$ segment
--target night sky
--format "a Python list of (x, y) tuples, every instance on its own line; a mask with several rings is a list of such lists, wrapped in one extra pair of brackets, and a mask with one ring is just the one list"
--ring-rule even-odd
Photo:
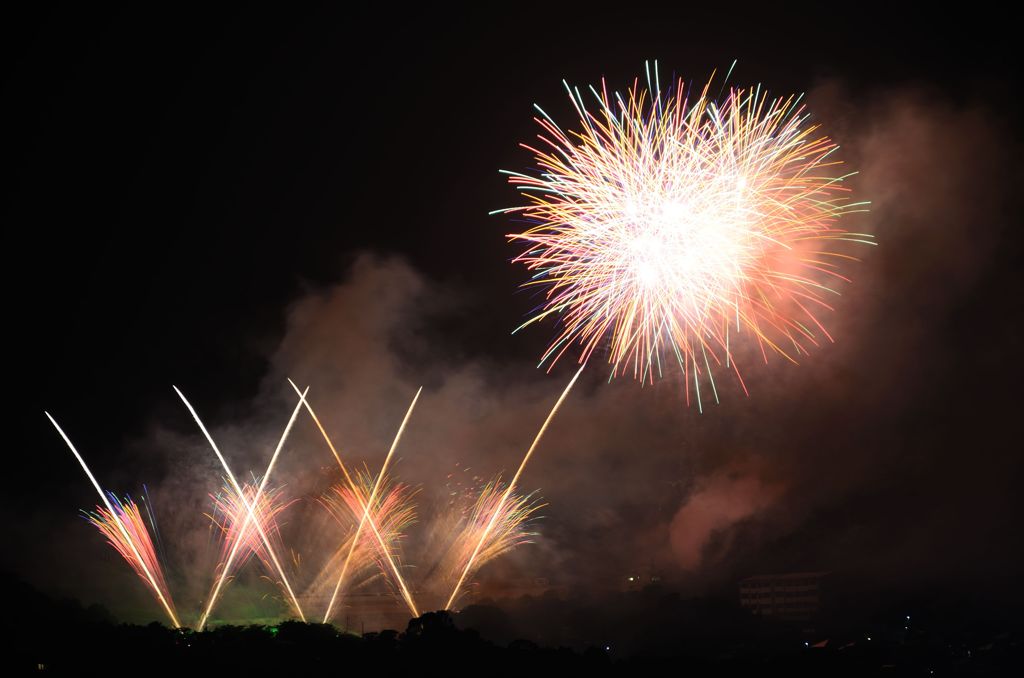
[[(516, 227), (489, 211), (519, 203), (497, 170), (526, 168), (535, 101), (559, 120), (571, 120), (561, 81), (625, 88), (655, 58), (664, 72), (699, 81), (739, 60), (731, 78), (782, 94), (806, 91), (814, 119), (841, 143), (859, 198), (873, 201), (872, 211), (850, 223), (877, 236), (828, 322), (837, 339), (794, 366), (778, 358), (748, 367), (750, 396), (726, 387), (722, 404), (697, 413), (672, 377), (644, 389), (628, 379), (606, 384), (603, 364), (587, 372), (522, 481), (547, 502), (537, 538), (481, 577), (546, 577), (585, 596), (645, 567), (685, 592), (729, 591), (739, 577), (768, 572), (836, 570), (867, 587), (900, 591), (935, 589), (999, 597), (1021, 569), (1020, 332), (1019, 108), (1011, 28), (993, 16), (901, 16), (852, 6), (833, 16), (624, 8), (621, 15), (510, 4), (489, 12), (433, 9), (417, 13), (374, 2), (367, 10), (101, 13), (65, 8), (5, 18), (2, 69), (8, 424), (2, 570), (49, 593), (100, 603), (129, 618), (155, 614), (132, 576), (76, 513), (97, 498), (42, 412), (57, 416), (106, 487), (135, 494), (147, 482), (158, 510), (183, 608), (202, 595), (209, 574), (182, 574), (209, 547), (201, 514), (217, 478), (214, 461), (170, 386), (186, 391), (240, 469), (259, 471), (294, 403), (285, 376), (310, 385), (310, 398), (353, 459), (377, 466), (417, 385), (426, 386), (394, 473), (420, 488), (425, 523), (449, 473), (510, 473), (574, 368), (569, 360), (548, 374), (534, 365), (555, 330), (549, 325), (510, 335), (534, 305), (504, 235)], [(280, 479), (298, 493), (314, 491), (330, 458), (304, 420), (287, 452)], [(316, 550), (304, 507), (290, 526), (295, 547)]]

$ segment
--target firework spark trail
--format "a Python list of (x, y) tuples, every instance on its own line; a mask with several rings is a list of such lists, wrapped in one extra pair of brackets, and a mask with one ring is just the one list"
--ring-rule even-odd
[(506, 488), (497, 506), (490, 517), (462, 571), (460, 576), (448, 600), (445, 605), (445, 609), (450, 609), (460, 590), (468, 574), (473, 567), (485, 542), (489, 537), (515, 488), (519, 478), (550, 423), (585, 367), (585, 362), (576, 372), (558, 399), (546, 418), (513, 477)]
[[(379, 569), (373, 571), (376, 549), (370, 548), (364, 539), (364, 547), (356, 547), (350, 564), (349, 587), (353, 589), (363, 586), (377, 578), (387, 576)], [(333, 589), (334, 583), (334, 573), (338, 572), (346, 557), (351, 543), (351, 534), (349, 537), (340, 543), (321, 570), (322, 582), (328, 589)], [(358, 578), (358, 574), (366, 571), (370, 572), (366, 578)], [(324, 590), (318, 587), (314, 590), (320, 591)], [(320, 580), (314, 584), (319, 584)]]
[[(277, 517), (297, 500), (285, 501), (282, 488), (268, 489), (256, 500), (257, 486), (247, 482), (243, 487), (244, 495), (253, 508), (255, 519), (253, 523), (243, 531), (242, 527), (247, 509), (245, 504), (227, 481), (217, 495), (210, 495), (214, 505), (214, 513), (208, 516), (221, 531), (223, 536), (221, 562), (225, 562), (235, 543), (241, 541), (243, 546), (236, 560), (236, 570), (241, 568), (252, 555), (256, 555), (266, 570), (273, 574), (275, 567), (259, 534), (260, 530), (271, 540), (281, 537)], [(218, 521), (218, 515), (224, 516)]]
[[(174, 389), (187, 408), (219, 459), (235, 492), (246, 508), (246, 516), (240, 529), (244, 532), (250, 522), (255, 521), (256, 528), (297, 613), (302, 621), (306, 621), (305, 616), (271, 544), (259, 523), (255, 519), (253, 507), (247, 498), (218, 447), (194, 409), (181, 391), (175, 385)], [(301, 408), (309, 387), (302, 394), (287, 424), (259, 485), (254, 501), (258, 502), (267, 484), (274, 466)], [(237, 554), (242, 541), (236, 541), (230, 553), (211, 595), (207, 606), (198, 624), (197, 632), (203, 629), (217, 599)]]
[[(361, 540), (369, 543), (368, 548), (360, 543), (356, 547), (375, 554), (378, 567), (386, 579), (397, 561), (397, 555), (393, 546), (401, 540), (405, 529), (415, 521), (416, 515), (412, 500), (413, 492), (405, 484), (393, 484), (388, 476), (381, 480), (377, 501), (370, 507), (370, 517), (366, 520), (378, 526), (380, 538), (372, 541), (367, 534)], [(332, 486), (326, 495), (319, 500), (340, 525), (348, 527), (355, 525), (366, 510), (365, 497), (371, 493), (375, 479), (367, 472), (356, 474), (354, 488), (340, 483)], [(357, 572), (359, 567), (350, 565), (350, 572)], [(372, 564), (372, 560), (367, 560), (367, 564)]]
[(111, 503), (82, 457), (68, 437), (55, 420), (48, 412), (44, 413), (72, 452), (101, 498), (115, 524), (122, 539), (131, 552), (132, 558), (128, 561), (134, 568), (136, 563), (142, 571), (147, 581), (155, 593), (175, 628), (181, 627), (173, 608), (147, 564), (125, 526), (120, 516)]
[[(147, 585), (151, 586), (150, 573), (155, 581), (158, 593), (173, 609), (173, 602), (163, 574), (159, 559), (150, 534), (138, 505), (127, 496), (121, 502), (113, 492), (108, 492), (109, 501), (108, 506), (112, 505), (114, 512), (99, 506), (94, 512), (83, 511), (84, 517), (106, 537), (109, 544), (116, 550)], [(123, 525), (126, 531), (119, 529)]]
[[(380, 551), (387, 562), (390, 572), (398, 585), (404, 600), (414, 616), (419, 616), (414, 600), (396, 563), (378, 528), (375, 519), (369, 514), (367, 502), (362, 498), (359, 486), (355, 483), (325, 429), (308, 400), (304, 400), (306, 409), (316, 425), (338, 464), (354, 496), (361, 505), (360, 510), (367, 515), (367, 521), (376, 540)], [(298, 386), (289, 378), (289, 383), (298, 394)]]
[(499, 479), (495, 479), (484, 486), (465, 519), (457, 539), (451, 547), (442, 570), (448, 577), (448, 583), (458, 577), (471, 557), (475, 544), (479, 542), (492, 517), (496, 515), (493, 527), (488, 535), (484, 537), (471, 572), (477, 571), (485, 564), (514, 548), (529, 541), (535, 534), (525, 530), (524, 525), (542, 505), (535, 502), (530, 495), (509, 494), (507, 500), (502, 501), (504, 489)]
[(156, 538), (156, 546), (161, 560), (166, 561), (167, 557), (158, 525), (155, 516), (153, 504), (150, 498), (147, 485), (143, 482), (143, 500), (152, 530)]
[(701, 381), (709, 382), (717, 403), (718, 397), (711, 366), (731, 368), (746, 392), (730, 343), (730, 333), (751, 332), (766, 361), (769, 350), (793, 361), (821, 338), (833, 340), (815, 314), (830, 308), (831, 281), (848, 281), (840, 267), (855, 258), (836, 249), (842, 242), (874, 244), (869, 235), (848, 232), (835, 225), (837, 219), (868, 204), (847, 201), (846, 175), (834, 173), (836, 144), (811, 124), (799, 97), (770, 99), (760, 86), (749, 90), (731, 88), (720, 103), (707, 96), (711, 80), (692, 101), (682, 80), (667, 92), (661, 92), (655, 61), (653, 84), (648, 70), (646, 89), (636, 80), (626, 96), (590, 88), (600, 110), (591, 114), (578, 88), (564, 84), (578, 116), (582, 131), (566, 133), (539, 106), (540, 146), (521, 145), (535, 155), (537, 175), (507, 172), (509, 182), (526, 195), (530, 204), (495, 211), (520, 214), (534, 225), (508, 239), (525, 244), (525, 251), (515, 259), (536, 274), (525, 284), (547, 289), (541, 308), (519, 328), (555, 315), (561, 329), (540, 360), (552, 365), (575, 344), (580, 346), (579, 362), (584, 364), (607, 337), (612, 376), (629, 371), (643, 382), (662, 372), (662, 354), (672, 355), (683, 371), (689, 403), (691, 379), (701, 409)]
[[(370, 512), (390, 461), (397, 447), (409, 419), (422, 391), (422, 386), (417, 391), (403, 419), (375, 482), (371, 492), (365, 503), (365, 507), (347, 556), (339, 576), (322, 623), (328, 623), (339, 591), (348, 569), (352, 556)], [(418, 617), (419, 613), (413, 600), (407, 589), (403, 585), (402, 590), (403, 597), (414, 617)], [(399, 579), (403, 584), (405, 580)]]

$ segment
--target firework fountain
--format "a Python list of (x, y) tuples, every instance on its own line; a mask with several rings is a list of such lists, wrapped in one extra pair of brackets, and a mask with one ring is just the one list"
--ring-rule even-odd
[[(229, 480), (225, 478), (225, 482), (219, 493), (210, 496), (215, 510), (207, 516), (223, 535), (220, 562), (225, 568), (228, 562), (233, 560), (236, 570), (240, 569), (254, 554), (271, 577), (276, 574), (279, 563), (270, 555), (281, 551), (279, 518), (297, 499), (285, 500), (283, 488), (273, 488), (260, 493), (257, 484), (247, 483), (243, 485), (241, 495), (235, 491)], [(251, 507), (253, 519), (246, 521)], [(238, 557), (231, 559), (230, 552), (235, 552)], [(284, 588), (283, 579), (279, 584)]]
[[(382, 576), (393, 585), (393, 591), (414, 617), (420, 612), (402, 570), (398, 544), (415, 519), (414, 490), (407, 485), (390, 480), (389, 468), (422, 390), (417, 391), (397, 431), (379, 473), (350, 472), (307, 398), (308, 390), (301, 390), (289, 380), (299, 398), (272, 454), (266, 470), (251, 483), (240, 482), (196, 410), (179, 389), (173, 389), (185, 405), (224, 470), (222, 488), (210, 496), (213, 506), (207, 516), (221, 538), (221, 550), (210, 595), (194, 627), (204, 629), (228, 582), (254, 555), (271, 580), (276, 581), (295, 616), (305, 621), (305, 613), (282, 563), (281, 515), (298, 500), (286, 498), (284, 488), (268, 488), (269, 481), (301, 409), (305, 408), (333, 455), (343, 475), (343, 481), (332, 485), (317, 501), (349, 534), (324, 567), (324, 575), (331, 578), (331, 594), (323, 618), (328, 623), (339, 605), (346, 585), (351, 589), (358, 575), (375, 562)], [(97, 489), (106, 507), (85, 514), (155, 594), (175, 626), (180, 626), (150, 532), (158, 531), (149, 501), (145, 504), (152, 528), (148, 528), (139, 507), (129, 499), (120, 500), (112, 493), (104, 493), (85, 463), (53, 417), (49, 418)], [(461, 521), (446, 552), (448, 570), (465, 561), (481, 528), (494, 533), (486, 540), (477, 566), (529, 539), (522, 527), (537, 507), (513, 496), (504, 511), (496, 503), (501, 486), (493, 482), (482, 489), (469, 516)]]
[[(235, 495), (245, 509), (245, 516), (238, 531), (244, 536), (252, 522), (261, 540), (266, 554), (271, 560), (295, 611), (304, 622), (305, 616), (272, 545), (256, 515), (254, 504), (258, 505), (275, 464), (286, 441), (301, 407), (308, 389), (300, 394), (300, 399), (287, 424), (258, 487), (251, 500), (246, 496), (212, 437), (192, 406), (180, 390), (174, 387), (174, 389), (189, 411), (221, 463)], [(198, 623), (197, 630), (201, 630), (205, 625), (241, 547), (246, 541), (240, 538), (235, 540), (221, 569), (221, 573), (212, 591), (206, 608)]]
[(516, 472), (502, 494), (490, 514), (472, 549), (445, 605), (445, 609), (451, 609), (454, 602), (458, 597), (461, 589), (469, 573), (478, 567), (478, 559), (482, 551), (486, 552), (485, 544), (492, 538), (495, 528), (501, 521), (502, 516), (507, 516), (510, 505), (509, 500), (516, 487), (518, 480), (552, 420), (583, 370), (582, 366), (576, 373), (558, 399), (546, 418), (521, 462)]
[[(168, 607), (167, 614), (172, 615), (174, 609), (173, 602), (163, 574), (163, 570), (146, 523), (137, 505), (129, 496), (119, 500), (113, 492), (107, 492), (107, 506), (114, 508), (112, 513), (108, 508), (96, 507), (96, 511), (82, 511), (86, 518), (106, 537), (109, 544), (114, 548), (145, 583), (151, 586), (161, 601), (166, 601)], [(176, 622), (173, 615), (172, 622)]]
[[(350, 560), (364, 528), (368, 524), (374, 536), (381, 556), (387, 564), (389, 573), (393, 576), (405, 603), (414, 617), (420, 614), (392, 554), (390, 548), (381, 535), (376, 522), (371, 514), (371, 505), (379, 487), (379, 481), (384, 478), (389, 463), (422, 390), (421, 387), (417, 392), (400, 426), (393, 443), (378, 475), (378, 480), (370, 491), (367, 500), (364, 487), (354, 481), (337, 450), (311, 405), (303, 398), (307, 411), (321, 434), (338, 464), (348, 486), (352, 496), (361, 507), (361, 517), (346, 560), (339, 574), (338, 580), (323, 619), (324, 623), (329, 621), (338, 593), (346, 574)], [(289, 380), (290, 385), (298, 394), (299, 390), (295, 383)]]
[[(127, 561), (151, 589), (163, 607), (175, 628), (181, 626), (170, 600), (162, 574), (158, 569), (156, 573), (152, 570), (159, 567), (159, 562), (153, 554), (152, 542), (135, 506), (129, 502), (128, 511), (119, 503), (112, 493), (108, 497), (71, 441), (52, 416), (47, 412), (45, 414), (73, 454), (99, 495), (106, 508), (106, 512), (100, 511), (92, 522), (107, 536), (110, 543)], [(146, 543), (142, 544), (137, 542), (138, 537), (143, 537)], [(133, 529), (129, 530), (125, 523), (126, 517)], [(146, 551), (147, 555), (143, 556), (140, 547)]]
[[(356, 528), (338, 553), (344, 553), (339, 570), (339, 581), (351, 580), (360, 567), (357, 563), (376, 564), (384, 578), (394, 577), (394, 585), (413, 616), (419, 616), (414, 602), (401, 574), (398, 546), (406, 530), (417, 518), (412, 498), (415, 493), (408, 485), (393, 482), (386, 474), (375, 477), (366, 471), (353, 475), (352, 484), (340, 483), (333, 485), (319, 501), (342, 527)], [(340, 599), (337, 593), (340, 586), (336, 583), (325, 617), (326, 624)], [(359, 530), (359, 526), (373, 523), (372, 534)], [(366, 497), (374, 496), (375, 500), (368, 506)]]
[[(362, 504), (362, 514), (347, 556), (340, 572), (324, 617), (324, 624), (329, 620), (340, 589), (347, 573), (352, 556), (367, 523), (375, 525), (373, 521), (368, 520), (373, 506), (391, 460), (422, 390), (421, 387), (414, 397), (398, 430), (368, 497), (363, 502), (359, 485), (348, 479), (351, 491), (357, 503)], [(382, 557), (388, 561), (395, 575), (405, 601), (414, 616), (419, 616), (416, 606), (386, 545), (378, 534), (377, 538), (381, 546)], [(377, 527), (372, 528), (377, 533)]]
[(457, 583), (447, 603), (449, 608), (457, 603), (462, 582), (487, 563), (508, 551), (530, 540), (535, 535), (524, 529), (524, 525), (541, 506), (529, 496), (510, 494), (511, 484), (503, 487), (499, 477), (484, 486), (464, 517), (457, 537), (442, 562), (441, 571), (447, 584)]

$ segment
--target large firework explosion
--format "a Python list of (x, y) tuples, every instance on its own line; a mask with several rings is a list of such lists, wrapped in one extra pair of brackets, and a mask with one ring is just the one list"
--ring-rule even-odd
[[(529, 204), (494, 211), (519, 216), (532, 226), (508, 237), (526, 247), (516, 260), (535, 273), (525, 286), (545, 288), (545, 300), (523, 327), (554, 315), (562, 327), (540, 360), (552, 365), (573, 346), (580, 347), (580, 367), (555, 406), (496, 507), (499, 515), (545, 429), (595, 350), (606, 345), (612, 376), (628, 371), (644, 382), (662, 374), (663, 355), (671, 354), (682, 370), (688, 403), (691, 383), (701, 410), (701, 382), (706, 380), (718, 402), (712, 366), (731, 367), (746, 392), (730, 341), (733, 334), (752, 334), (765, 360), (771, 351), (792, 360), (829, 335), (816, 315), (829, 307), (834, 282), (847, 280), (839, 269), (854, 257), (840, 250), (843, 243), (872, 243), (869, 236), (845, 232), (835, 224), (839, 216), (866, 206), (851, 201), (833, 155), (838, 146), (811, 124), (799, 97), (772, 98), (760, 88), (732, 89), (717, 103), (709, 96), (710, 80), (699, 93), (691, 93), (681, 79), (662, 92), (656, 64), (647, 70), (646, 87), (637, 79), (625, 95), (589, 88), (599, 110), (592, 114), (580, 89), (565, 84), (581, 128), (567, 133), (537, 105), (540, 145), (521, 145), (535, 155), (536, 173), (506, 172), (510, 183), (527, 196)], [(492, 519), (483, 529), (446, 606), (450, 608), (495, 526)]]
[[(624, 95), (590, 87), (588, 96), (565, 84), (578, 117), (578, 130), (566, 132), (538, 106), (539, 144), (522, 146), (535, 155), (535, 173), (506, 172), (509, 182), (527, 196), (528, 204), (496, 211), (519, 216), (531, 226), (508, 237), (525, 247), (516, 260), (535, 273), (526, 285), (545, 289), (544, 301), (524, 326), (554, 315), (561, 327), (540, 361), (551, 365), (576, 346), (581, 364), (605, 347), (613, 376), (627, 372), (646, 382), (661, 374), (666, 358), (682, 367), (689, 402), (691, 384), (700, 408), (702, 382), (708, 383), (717, 402), (713, 370), (720, 366), (733, 370), (745, 392), (734, 354), (733, 335), (752, 336), (765, 359), (772, 352), (793, 360), (830, 336), (819, 319), (851, 259), (849, 243), (871, 243), (870, 236), (846, 232), (835, 223), (841, 215), (864, 208), (865, 203), (852, 202), (834, 153), (839, 147), (812, 123), (799, 97), (772, 98), (759, 86), (748, 89), (729, 88), (717, 101), (709, 95), (710, 83), (692, 92), (681, 79), (662, 91), (655, 66), (647, 71), (646, 86), (638, 78)], [(587, 108), (588, 98), (596, 102), (596, 113)]]

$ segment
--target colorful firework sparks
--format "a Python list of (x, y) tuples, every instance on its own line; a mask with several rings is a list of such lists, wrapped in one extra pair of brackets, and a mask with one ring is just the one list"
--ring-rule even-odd
[[(343, 583), (349, 589), (378, 577), (388, 582), (416, 617), (419, 613), (402, 573), (400, 544), (408, 527), (417, 519), (412, 499), (417, 492), (391, 479), (387, 470), (423, 389), (418, 390), (404, 416), (379, 473), (375, 477), (367, 470), (350, 474), (305, 397), (296, 387), (300, 399), (280, 438), (264, 474), (243, 485), (239, 483), (210, 434), (184, 395), (175, 388), (224, 468), (223, 487), (212, 498), (214, 508), (208, 515), (212, 528), (222, 537), (220, 559), (214, 575), (216, 581), (196, 628), (202, 630), (226, 582), (255, 555), (265, 571), (264, 577), (280, 586), (300, 619), (303, 614), (278, 557), (282, 547), (280, 515), (297, 500), (286, 500), (282, 488), (267, 489), (267, 482), (300, 409), (306, 408), (323, 435), (344, 474), (344, 481), (333, 486), (319, 501), (349, 534), (322, 571), (337, 575), (327, 613), (328, 621)], [(497, 556), (526, 541), (532, 536), (523, 525), (539, 507), (529, 498), (512, 494), (515, 485), (550, 423), (582, 371), (582, 366), (556, 401), (507, 487), (496, 480), (485, 485), (470, 508), (463, 504), (458, 516), (446, 515), (444, 534), (454, 537), (431, 568), (440, 574), (434, 580), (447, 587), (458, 577), (448, 604), (455, 600), (466, 577)], [(50, 416), (50, 420), (74, 454), (107, 507), (87, 515), (156, 594), (175, 626), (180, 626), (172, 606), (160, 562), (156, 526), (149, 500), (138, 506), (127, 497), (123, 502), (103, 491), (70, 440)], [(140, 506), (144, 507), (152, 526), (147, 528)], [(292, 553), (293, 562), (298, 563), (298, 554)]]
[[(421, 386), (414, 396), (401, 422), (380, 470), (370, 492), (366, 495), (358, 490), (359, 484), (354, 482), (342, 465), (343, 469), (357, 500), (361, 502), (364, 507), (346, 558), (340, 571), (323, 619), (324, 624), (330, 620), (340, 590), (348, 572), (355, 551), (365, 526), (369, 524), (375, 535), (379, 534), (375, 522), (369, 519), (387, 470), (422, 392)], [(386, 559), (390, 565), (404, 601), (415, 618), (419, 616), (418, 609), (393, 558), (388, 555)], [(320, 429), (336, 457), (341, 460), (322, 427)], [(378, 536), (378, 541), (382, 546), (383, 542)], [(382, 548), (383, 552), (387, 553), (388, 549)], [(311, 415), (313, 410), (309, 408)], [(313, 416), (315, 421), (320, 422)]]
[[(231, 551), (237, 551), (233, 567), (234, 571), (239, 571), (254, 554), (259, 560), (269, 578), (273, 578), (277, 572), (269, 551), (282, 552), (279, 516), (297, 499), (285, 500), (283, 488), (266, 489), (260, 494), (256, 484), (247, 483), (242, 486), (245, 501), (233, 489), (226, 480), (218, 495), (210, 495), (215, 509), (208, 516), (222, 534), (221, 554), (218, 569), (226, 567)], [(254, 520), (246, 520), (249, 505), (253, 509)], [(269, 545), (269, 549), (261, 535), (265, 535)], [(283, 582), (277, 583), (284, 589)]]
[[(339, 590), (355, 551), (364, 526), (368, 525), (378, 545), (377, 553), (383, 557), (403, 599), (413, 616), (420, 615), (400, 569), (397, 564), (381, 534), (364, 497), (374, 497), (377, 490), (376, 486), (368, 493), (360, 492), (358, 483), (353, 479), (331, 439), (309, 401), (303, 398), (306, 410), (317, 427), (336, 461), (347, 483), (354, 493), (354, 498), (360, 502), (361, 521), (349, 542), (347, 551), (349, 555), (341, 565), (339, 577), (324, 616), (324, 624), (329, 620)], [(422, 390), (422, 386), (417, 392), (404, 419), (378, 476), (378, 483), (383, 479), (391, 459), (414, 407)], [(294, 381), (287, 379), (297, 394), (302, 395)]]
[[(156, 595), (175, 628), (181, 626), (170, 600), (169, 596), (165, 596), (160, 583), (149, 567), (139, 548), (133, 539), (128, 529), (114, 505), (104, 491), (78, 451), (68, 436), (48, 412), (43, 412), (47, 417), (76, 459), (100, 497), (114, 526), (116, 526), (122, 544), (127, 547), (132, 557), (129, 561), (134, 569), (138, 565), (137, 573), (140, 569), (147, 582)], [(152, 551), (152, 543), (150, 539), (149, 546)]]
[(537, 534), (527, 529), (528, 522), (537, 510), (543, 506), (530, 495), (505, 494), (507, 487), (497, 478), (485, 484), (470, 507), (462, 507), (463, 513), (458, 522), (456, 536), (442, 562), (441, 572), (449, 586), (455, 582), (466, 568), (478, 543), (482, 544), (466, 576), (471, 576), (485, 564), (516, 547), (529, 542)]
[(532, 226), (507, 237), (526, 246), (515, 260), (536, 273), (526, 284), (546, 289), (545, 301), (523, 326), (557, 315), (561, 328), (540, 361), (552, 365), (575, 345), (582, 364), (607, 340), (611, 376), (629, 372), (644, 382), (661, 375), (664, 356), (672, 354), (684, 373), (688, 403), (691, 381), (701, 408), (701, 381), (707, 381), (718, 401), (712, 366), (731, 367), (746, 392), (731, 344), (731, 334), (750, 332), (766, 361), (770, 351), (793, 361), (829, 335), (817, 316), (829, 309), (835, 281), (848, 281), (840, 269), (855, 258), (846, 252), (849, 243), (874, 244), (869, 235), (846, 232), (835, 223), (842, 214), (864, 210), (867, 203), (852, 202), (833, 153), (839, 147), (812, 124), (799, 97), (772, 98), (759, 86), (748, 90), (732, 88), (717, 103), (708, 94), (711, 82), (693, 96), (681, 80), (663, 92), (655, 66), (647, 71), (646, 87), (636, 80), (626, 95), (590, 88), (598, 110), (592, 114), (579, 90), (565, 83), (582, 131), (565, 132), (539, 106), (540, 145), (522, 145), (536, 156), (537, 175), (508, 172), (509, 182), (528, 197), (529, 204), (495, 211), (522, 215)]
[(95, 511), (83, 511), (83, 516), (105, 536), (109, 544), (116, 550), (148, 587), (152, 589), (157, 599), (162, 602), (166, 601), (172, 620), (177, 624), (173, 603), (154, 544), (142, 513), (134, 501), (129, 496), (120, 501), (113, 492), (107, 492), (107, 508), (98, 505)]
[(475, 545), (470, 553), (445, 605), (445, 609), (451, 609), (454, 602), (458, 597), (462, 586), (470, 572), (474, 570), (481, 553), (496, 527), (501, 516), (506, 515), (506, 507), (528, 462), (537, 448), (551, 422), (557, 413), (585, 367), (585, 364), (578, 369), (561, 394), (548, 414), (523, 458), (516, 472), (502, 494), (496, 508), (490, 515), (483, 529), (479, 531), (479, 535)]
[[(273, 547), (257, 520), (251, 504), (237, 481), (221, 451), (191, 404), (177, 387), (173, 387), (207, 440), (224, 469), (226, 477), (235, 493), (246, 506), (246, 515), (240, 529), (243, 533), (250, 522), (254, 522), (256, 530), (259, 535), (274, 566), (279, 579), (288, 595), (291, 604), (301, 620), (305, 621), (304, 613), (281, 565)], [(243, 541), (237, 539), (232, 546), (221, 568), (221, 572), (211, 593), (206, 607), (197, 625), (197, 630), (203, 629), (217, 600)], [(270, 461), (255, 494), (254, 499), (258, 502), (304, 402), (309, 387), (299, 395), (299, 399), (271, 457)]]
[[(353, 560), (349, 567), (349, 577), (354, 576), (361, 567), (376, 563), (385, 579), (389, 581), (394, 579), (392, 565), (401, 570), (399, 545), (408, 527), (416, 521), (416, 513), (413, 498), (415, 491), (407, 485), (393, 482), (389, 477), (383, 476), (376, 497), (370, 506), (367, 523), (372, 521), (377, 531), (376, 535), (365, 530), (360, 533)], [(366, 498), (370, 495), (377, 480), (367, 471), (354, 473), (354, 487), (341, 483), (333, 485), (319, 500), (335, 520), (349, 532), (349, 539), (355, 539), (359, 524), (366, 509)], [(401, 587), (398, 581), (391, 582), (401, 596)], [(346, 539), (346, 547), (351, 548), (351, 543)]]

